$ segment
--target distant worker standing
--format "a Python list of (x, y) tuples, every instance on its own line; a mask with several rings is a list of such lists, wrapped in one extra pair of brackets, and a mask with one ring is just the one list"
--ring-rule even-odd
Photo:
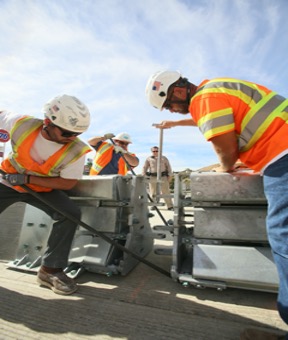
[[(96, 154), (93, 160), (92, 165), (90, 171), (90, 175), (108, 175), (113, 174), (126, 175), (129, 170), (129, 168), (126, 163), (127, 162), (132, 169), (139, 165), (139, 160), (135, 154), (128, 152), (128, 145), (132, 143), (131, 137), (128, 133), (122, 132), (116, 136), (111, 133), (105, 134), (104, 136), (89, 138), (88, 143), (96, 150)], [(116, 145), (106, 142), (107, 139), (113, 140)]]
[[(159, 157), (158, 156), (159, 150), (157, 146), (151, 148), (152, 155), (148, 157), (145, 161), (142, 171), (142, 176), (149, 176), (149, 187), (150, 195), (154, 201), (159, 201), (156, 196), (157, 194), (157, 170)], [(172, 200), (170, 196), (170, 189), (169, 185), (173, 175), (171, 166), (169, 161), (166, 156), (162, 156), (160, 161), (161, 181), (160, 186), (162, 195), (167, 206), (168, 210), (173, 210), (173, 205)], [(152, 207), (151, 210), (155, 210), (155, 207)]]
[[(215, 171), (224, 172), (232, 172), (238, 157), (248, 167), (263, 174), (264, 191), (268, 202), (268, 207), (266, 223), (268, 237), (272, 250), (279, 277), (278, 308), (281, 317), (288, 325), (288, 189), (288, 100), (278, 94), (259, 84), (232, 78), (218, 78), (210, 80), (205, 80), (198, 86), (191, 83), (178, 72), (174, 71), (160, 71), (151, 76), (147, 83), (146, 90), (146, 96), (151, 105), (161, 110), (165, 109), (182, 114), (190, 113), (192, 118), (179, 121), (179, 126), (197, 125), (206, 139), (211, 142), (219, 159), (220, 165)], [(242, 339), (276, 339), (275, 334), (265, 334), (257, 330), (248, 331), (242, 334)], [(178, 124), (169, 122), (160, 123), (159, 127), (170, 127)], [(288, 339), (288, 333), (285, 338)]]

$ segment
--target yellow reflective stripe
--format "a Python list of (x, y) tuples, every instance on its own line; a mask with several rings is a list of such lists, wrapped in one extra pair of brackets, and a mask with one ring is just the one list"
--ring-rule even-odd
[(57, 162), (53, 165), (49, 171), (48, 175), (52, 175), (54, 170), (67, 158), (65, 164), (68, 162), (68, 165), (77, 160), (82, 156), (90, 149), (88, 146), (84, 145), (84, 147), (78, 145), (77, 141), (81, 142), (78, 138), (73, 141), (61, 155), (57, 160)]
[(206, 82), (203, 86), (198, 89), (196, 93), (192, 98), (192, 99), (202, 95), (211, 95), (215, 94), (218, 95), (224, 94), (228, 94), (237, 98), (245, 103), (248, 107), (252, 107), (260, 101), (267, 95), (267, 92), (257, 86), (259, 85), (236, 79), (226, 78), (218, 78)]
[[(222, 82), (231, 83), (242, 84), (254, 90), (255, 91), (259, 92), (261, 95), (262, 96), (266, 96), (267, 94), (267, 92), (258, 88), (257, 84), (252, 83), (244, 80), (242, 80), (231, 78), (218, 78), (214, 79), (214, 82)], [(225, 94), (226, 92), (226, 88), (224, 85), (225, 89)], [(241, 89), (240, 90), (241, 92)]]
[(112, 145), (108, 143), (105, 142), (97, 151), (95, 159), (93, 161), (92, 166), (93, 170), (95, 170), (98, 174), (103, 168), (103, 167), (107, 165), (108, 164), (106, 164), (102, 166), (97, 163), (100, 157), (102, 157), (102, 155), (112, 147)]
[(246, 115), (242, 121), (241, 126), (241, 131), (243, 131), (253, 116), (254, 116), (255, 112), (259, 111), (261, 107), (265, 105), (270, 99), (276, 95), (276, 93), (275, 92), (271, 92), (271, 93), (265, 96), (259, 103), (254, 106), (248, 111)]
[[(11, 134), (15, 144), (14, 145), (14, 151), (17, 152), (18, 148), (19, 145), (29, 136), (32, 131), (36, 129), (44, 123), (40, 120), (36, 122), (35, 121), (32, 117), (25, 117), (25, 118), (18, 120), (11, 130)], [(30, 128), (25, 127), (21, 124), (31, 121)]]
[(249, 150), (262, 136), (269, 127), (275, 118), (279, 118), (283, 119), (287, 124), (288, 122), (288, 112), (284, 111), (283, 111), (287, 106), (287, 100), (286, 100), (268, 115), (268, 116), (255, 132), (249, 141), (245, 146), (241, 148), (241, 152), (243, 152)]
[(247, 95), (243, 92), (239, 90), (229, 89), (223, 86), (223, 90), (220, 89), (222, 88), (210, 88), (204, 89), (198, 92), (194, 95), (195, 98), (204, 94), (215, 94), (213, 93), (219, 94), (224, 93), (229, 95), (234, 96), (238, 98), (244, 102), (244, 103), (250, 107), (256, 104), (254, 100), (250, 97), (252, 96)]
[(103, 166), (101, 166), (97, 164), (93, 163), (92, 166), (92, 167), (97, 173), (101, 171), (99, 170), (102, 170)]
[(225, 132), (233, 130), (235, 127), (235, 125), (234, 124), (230, 124), (228, 125), (219, 127), (211, 129), (204, 133), (204, 137), (208, 140), (213, 137), (219, 134), (225, 133)]
[(66, 151), (62, 153), (60, 157), (58, 158), (56, 163), (50, 168), (48, 175), (51, 175), (56, 167), (60, 165), (58, 164), (61, 164), (65, 158), (67, 154), (67, 150), (69, 150), (70, 147), (71, 149), (71, 144), (67, 149)]
[(210, 113), (199, 119), (198, 124), (198, 126), (202, 126), (204, 124), (208, 122), (206, 121), (211, 121), (216, 118), (225, 116), (232, 113), (231, 108), (226, 108), (224, 109), (215, 111)]
[(101, 155), (109, 149), (111, 148), (111, 144), (107, 143), (103, 145), (100, 149), (100, 150), (97, 151), (98, 154)]
[(13, 167), (16, 169), (18, 173), (24, 173), (26, 169), (16, 162), (13, 156), (15, 154), (11, 153), (9, 156), (8, 154), (8, 158)]
[(224, 133), (227, 131), (229, 131), (235, 127), (233, 113), (231, 109), (232, 108), (224, 108), (226, 109), (219, 110), (212, 113), (210, 113), (199, 119), (198, 124), (200, 130), (206, 139), (210, 139), (212, 137), (217, 134)]
[[(13, 167), (19, 172), (24, 172), (25, 168), (17, 162), (17, 153), (19, 147), (31, 133), (43, 125), (43, 121), (32, 117), (27, 117), (18, 120), (11, 131), (13, 142), (13, 153), (9, 156), (9, 160)], [(83, 142), (77, 138), (69, 146), (61, 155), (57, 160), (56, 164), (51, 167), (47, 175), (52, 176), (57, 176), (59, 171), (56, 167), (60, 168), (63, 163), (64, 166), (73, 162), (78, 159), (87, 152), (90, 148)], [(43, 174), (37, 172), (30, 169), (28, 173), (33, 174), (40, 176), (47, 176)]]

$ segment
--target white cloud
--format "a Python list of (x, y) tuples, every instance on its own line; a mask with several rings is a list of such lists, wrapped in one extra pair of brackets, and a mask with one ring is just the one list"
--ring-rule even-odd
[[(160, 69), (178, 69), (196, 85), (205, 78), (224, 76), (237, 77), (262, 83), (287, 96), (287, 62), (286, 53), (288, 46), (286, 35), (288, 24), (286, 18), (288, 3), (284, 0), (258, 0), (200, 0), (196, 1), (172, 0), (161, 1), (101, 0), (8, 0), (0, 2), (0, 47), (0, 106), (41, 117), (41, 107), (48, 99), (61, 93), (74, 94), (87, 104), (93, 115), (91, 128), (83, 135), (84, 139), (107, 132), (116, 132), (126, 131), (132, 135), (134, 142), (131, 148), (141, 157), (141, 162), (149, 155), (151, 146), (158, 142), (158, 132), (151, 124), (162, 120), (183, 118), (166, 112), (160, 112), (149, 106), (144, 95), (145, 84), (150, 74)], [(216, 160), (211, 147), (199, 133), (191, 133), (190, 128), (181, 127), (165, 132), (164, 151), (175, 169), (208, 165)], [(142, 172), (138, 166), (137, 173)]]

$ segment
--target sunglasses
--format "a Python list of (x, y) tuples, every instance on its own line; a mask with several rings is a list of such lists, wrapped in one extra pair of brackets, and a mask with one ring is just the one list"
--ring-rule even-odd
[(158, 153), (158, 150), (154, 150), (151, 152), (155, 153)]
[(81, 134), (81, 133), (74, 132), (66, 130), (62, 128), (60, 128), (60, 127), (53, 124), (52, 125), (53, 127), (57, 127), (61, 132), (61, 136), (65, 138), (74, 137), (75, 137)]
[(116, 141), (120, 144), (126, 146), (128, 146), (129, 143), (121, 141)]

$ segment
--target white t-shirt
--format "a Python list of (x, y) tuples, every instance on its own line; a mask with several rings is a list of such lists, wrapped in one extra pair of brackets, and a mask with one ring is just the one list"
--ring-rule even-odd
[[(33, 145), (30, 151), (30, 155), (33, 160), (40, 164), (42, 164), (52, 155), (60, 149), (63, 145), (48, 140), (44, 138), (40, 132)], [(85, 155), (84, 155), (74, 162), (69, 164), (65, 168), (61, 170), (60, 175), (61, 178), (70, 179), (80, 179), (83, 173), (85, 161)], [(8, 132), (9, 134), (17, 120), (24, 116), (15, 113), (6, 111), (4, 110), (0, 110), (0, 129)]]

